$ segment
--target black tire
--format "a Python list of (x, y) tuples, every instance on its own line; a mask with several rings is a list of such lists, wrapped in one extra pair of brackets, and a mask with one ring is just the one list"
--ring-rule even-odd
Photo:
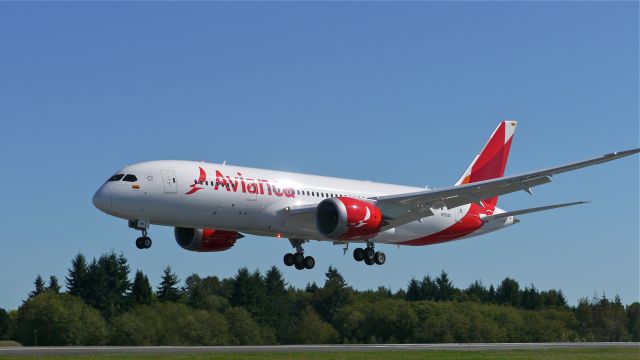
[(365, 257), (365, 253), (364, 249), (360, 248), (356, 248), (355, 250), (354, 248), (353, 254), (354, 260), (359, 261), (357, 262), (363, 261)]
[(138, 249), (142, 249), (144, 248), (143, 239), (144, 238), (140, 237), (136, 239), (135, 244)]
[(294, 265), (297, 270), (303, 270), (304, 268), (304, 264), (301, 264), (295, 263), (295, 265)]
[(364, 261), (366, 265), (372, 265), (374, 264), (374, 260), (373, 259), (365, 258)]
[(284, 255), (283, 261), (286, 266), (291, 266), (295, 264), (294, 254), (288, 253)]
[(368, 247), (364, 250), (365, 258), (366, 259), (373, 260), (375, 255), (375, 251), (372, 247)]
[(382, 265), (385, 263), (386, 259), (386, 255), (382, 252), (376, 252), (374, 258), (374, 262), (378, 265)]
[(304, 267), (304, 255), (301, 253), (297, 253), (295, 254), (294, 255), (294, 263), (296, 266), (296, 268), (298, 264), (299, 265), (303, 267)]
[(151, 247), (152, 246), (152, 242), (151, 238), (145, 236), (145, 237), (141, 238), (143, 239), (142, 241), (144, 249), (147, 249)]
[(304, 267), (307, 269), (312, 269), (315, 265), (315, 261), (313, 257), (309, 256), (306, 256), (304, 260)]

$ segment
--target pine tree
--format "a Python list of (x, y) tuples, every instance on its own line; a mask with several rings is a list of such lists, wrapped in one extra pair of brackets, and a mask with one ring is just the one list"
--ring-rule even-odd
[(471, 297), (471, 299), (482, 302), (486, 301), (488, 296), (488, 292), (480, 280), (475, 280), (465, 291), (465, 293)]
[(72, 260), (72, 267), (68, 271), (68, 275), (65, 277), (67, 289), (69, 294), (80, 297), (86, 301), (87, 275), (87, 265), (86, 258), (79, 252)]
[(286, 283), (278, 267), (272, 266), (265, 274), (263, 279), (266, 296), (260, 309), (260, 314), (256, 317), (261, 323), (274, 330), (280, 341), (284, 340), (285, 333), (293, 321), (294, 322), (290, 304), (290, 299), (287, 295)]
[(272, 297), (280, 297), (286, 294), (286, 284), (281, 272), (279, 271), (277, 267), (273, 266), (266, 272), (264, 278), (264, 282), (267, 294), (267, 296)]
[(428, 300), (433, 301), (437, 300), (439, 289), (438, 284), (428, 275), (424, 277), (420, 283), (420, 298), (423, 300)]
[(317, 291), (319, 288), (315, 281), (311, 283), (307, 283), (307, 284), (305, 288), (305, 292), (309, 293), (313, 293)]
[(348, 285), (347, 284), (343, 277), (338, 271), (337, 269), (330, 266), (328, 269), (327, 273), (325, 273), (326, 279), (325, 283), (325, 287), (329, 285), (335, 285), (339, 287), (345, 287)]
[(406, 298), (406, 300), (411, 301), (416, 301), (423, 300), (422, 296), (419, 282), (414, 278), (412, 278), (409, 283), (407, 287)]
[(246, 268), (242, 268), (234, 278), (234, 283), (232, 296), (230, 300), (231, 305), (244, 307), (252, 316), (257, 317), (266, 300), (266, 288), (262, 276), (258, 270), (251, 274)]
[(496, 301), (496, 293), (495, 288), (493, 284), (491, 284), (488, 290), (487, 297), (487, 298), (485, 301), (485, 302), (490, 303), (495, 303)]
[(38, 274), (35, 280), (34, 281), (34, 290), (28, 294), (29, 298), (33, 298), (37, 296), (42, 293), (45, 289), (45, 283), (42, 277)]
[(436, 300), (443, 301), (449, 301), (453, 299), (454, 288), (451, 281), (449, 280), (448, 275), (443, 269), (440, 275), (435, 279), (438, 289), (438, 291), (436, 296)]
[(526, 287), (522, 293), (521, 301), (520, 306), (523, 308), (532, 310), (535, 309), (539, 309), (542, 305), (542, 298), (538, 291), (532, 283), (530, 287)]
[(177, 302), (181, 297), (182, 293), (180, 289), (177, 285), (179, 282), (177, 275), (172, 272), (171, 268), (168, 264), (164, 271), (161, 282), (157, 289), (157, 295), (159, 300), (162, 301)]
[(58, 282), (58, 278), (54, 275), (51, 275), (49, 279), (49, 281), (47, 289), (52, 291), (59, 294), (61, 287)]
[(9, 332), (10, 328), (11, 320), (8, 314), (5, 309), (1, 308), (0, 309), (0, 340), (4, 339), (5, 335)]
[(352, 301), (352, 289), (348, 287), (346, 282), (338, 270), (330, 266), (326, 274), (326, 280), (323, 288), (317, 291), (314, 295), (315, 308), (325, 321), (330, 322), (332, 321), (334, 315), (343, 307), (349, 305)]
[(138, 270), (135, 275), (130, 295), (129, 296), (132, 304), (141, 305), (147, 305), (151, 303), (153, 298), (153, 291), (150, 285), (148, 277), (139, 270)]
[(518, 282), (508, 277), (503, 280), (501, 284), (498, 288), (496, 292), (496, 299), (499, 304), (508, 304), (514, 306), (518, 306), (520, 303), (520, 297), (521, 293), (520, 291)]
[(85, 284), (84, 283), (82, 297), (85, 302), (98, 310), (108, 319), (125, 310), (128, 300), (127, 294), (131, 287), (131, 283), (128, 278), (129, 276), (129, 268), (126, 260), (123, 255), (117, 255), (112, 252), (100, 256), (99, 260), (93, 259), (87, 268)]

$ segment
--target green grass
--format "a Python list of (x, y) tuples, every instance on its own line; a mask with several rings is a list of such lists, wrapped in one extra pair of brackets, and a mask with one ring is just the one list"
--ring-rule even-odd
[(1, 359), (19, 359), (23, 360), (44, 358), (49, 359), (71, 359), (75, 360), (88, 359), (150, 359), (213, 360), (231, 359), (236, 360), (279, 359), (304, 360), (359, 360), (394, 359), (403, 360), (426, 359), (471, 359), (475, 360), (494, 359), (513, 359), (517, 360), (524, 359), (570, 359), (599, 359), (631, 359), (636, 360), (640, 359), (640, 349), (626, 348), (621, 349), (615, 348), (604, 348), (600, 349), (563, 349), (541, 350), (518, 350), (496, 351), (487, 350), (479, 351), (396, 351), (366, 352), (290, 353), (230, 353), (183, 355), (97, 355), (89, 356), (85, 355), (55, 356), (44, 357), (40, 356), (26, 356), (4, 357), (0, 355)]

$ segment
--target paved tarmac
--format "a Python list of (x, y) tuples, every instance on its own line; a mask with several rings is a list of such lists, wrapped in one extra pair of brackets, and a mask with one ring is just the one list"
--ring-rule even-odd
[(388, 344), (338, 345), (289, 345), (267, 346), (127, 346), (117, 347), (111, 346), (89, 347), (0, 347), (0, 356), (13, 356), (26, 355), (35, 356), (58, 355), (100, 355), (145, 354), (157, 355), (188, 354), (266, 352), (273, 353), (310, 352), (370, 352), (393, 351), (466, 350), (470, 351), (489, 350), (549, 349), (576, 348), (588, 349), (593, 348), (636, 348), (640, 351), (640, 342), (613, 343), (605, 342), (593, 342), (589, 343), (489, 343), (447, 344)]

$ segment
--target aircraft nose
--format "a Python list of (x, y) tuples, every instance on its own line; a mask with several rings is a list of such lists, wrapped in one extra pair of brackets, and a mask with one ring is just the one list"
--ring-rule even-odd
[(106, 184), (99, 188), (96, 192), (93, 197), (93, 203), (95, 207), (104, 212), (107, 213), (111, 210), (111, 191), (107, 188)]

